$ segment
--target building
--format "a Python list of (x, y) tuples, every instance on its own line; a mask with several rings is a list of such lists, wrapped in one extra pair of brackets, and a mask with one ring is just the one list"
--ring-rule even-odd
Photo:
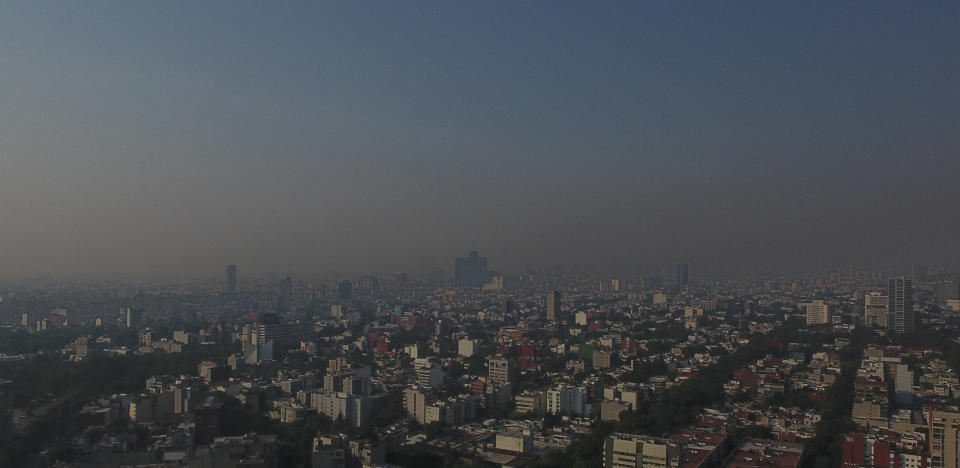
[(605, 369), (611, 367), (611, 353), (603, 351), (597, 350), (593, 354), (593, 367), (596, 369)]
[(480, 257), (477, 250), (469, 251), (468, 257), (457, 257), (455, 260), (455, 286), (481, 287), (489, 281), (489, 273), (487, 267), (487, 257)]
[(874, 292), (867, 294), (864, 298), (864, 318), (865, 324), (869, 327), (881, 327), (886, 328), (888, 325), (888, 297), (878, 292)]
[(352, 296), (352, 282), (348, 280), (344, 280), (339, 283), (338, 288), (338, 298), (342, 300), (350, 299)]
[(546, 295), (546, 300), (547, 316), (546, 314), (547, 321), (557, 321), (561, 315), (561, 294), (557, 291), (552, 291)]
[(515, 410), (519, 413), (530, 413), (541, 414), (546, 411), (546, 392), (542, 391), (524, 391), (523, 393), (516, 396), (515, 399)]
[(895, 369), (896, 372), (894, 381), (895, 385), (894, 389), (896, 397), (896, 402), (900, 405), (910, 405), (913, 401), (913, 383), (914, 379), (913, 374), (909, 369), (908, 364), (896, 364)]
[(947, 306), (949, 301), (952, 300), (960, 299), (960, 281), (956, 280), (943, 280), (937, 286), (936, 297), (937, 305), (942, 308)]
[(226, 284), (228, 293), (237, 293), (237, 265), (226, 265)]
[(604, 468), (680, 468), (682, 464), (682, 444), (673, 440), (633, 434), (615, 433), (607, 437), (604, 444)]
[(88, 353), (88, 349), (89, 337), (85, 335), (78, 337), (75, 341), (75, 355), (77, 360), (82, 360), (86, 357)]
[(142, 322), (142, 311), (138, 309), (130, 307), (124, 308), (124, 317), (126, 328), (137, 328)]
[(461, 357), (471, 357), (479, 352), (479, 343), (477, 340), (473, 340), (465, 338), (458, 341), (458, 355)]
[(256, 335), (256, 345), (263, 346), (272, 340), (275, 346), (285, 346), (298, 345), (302, 341), (311, 341), (311, 336), (313, 333), (313, 324), (289, 323), (262, 323), (258, 325)]
[(496, 449), (519, 454), (528, 453), (533, 450), (533, 441), (531, 436), (518, 432), (498, 432), (496, 435)]
[(689, 267), (687, 263), (678, 263), (676, 266), (676, 283), (677, 287), (686, 287), (689, 283)]
[(209, 385), (213, 382), (221, 382), (230, 378), (231, 368), (225, 365), (221, 365), (211, 361), (202, 361), (198, 367), (198, 374), (205, 384)]
[(822, 300), (815, 300), (811, 302), (801, 304), (805, 311), (807, 325), (819, 325), (830, 324), (830, 311), (829, 304), (827, 304)]
[(506, 384), (511, 382), (511, 362), (507, 358), (499, 357), (490, 357), (488, 360), (488, 377), (492, 382)]
[(578, 387), (572, 387), (561, 385), (546, 391), (546, 412), (554, 414), (570, 414), (578, 416), (582, 416), (590, 413), (590, 405), (586, 404), (587, 396), (585, 389)]
[(754, 468), (759, 467), (796, 468), (799, 464), (803, 451), (802, 444), (771, 440), (749, 439), (740, 445), (727, 460), (726, 468)]
[(442, 386), (444, 381), (444, 374), (440, 364), (429, 359), (416, 359), (414, 363), (414, 368), (416, 373), (418, 386), (429, 388), (436, 388)]
[(932, 418), (930, 425), (932, 429), (931, 468), (953, 468), (960, 467), (960, 431), (960, 412), (956, 407), (952, 407), (947, 410), (935, 410), (931, 412)]
[(888, 281), (888, 288), (887, 292), (888, 300), (888, 328), (896, 333), (909, 333), (913, 331), (914, 327), (913, 294), (913, 280), (900, 277), (898, 278), (893, 278)]

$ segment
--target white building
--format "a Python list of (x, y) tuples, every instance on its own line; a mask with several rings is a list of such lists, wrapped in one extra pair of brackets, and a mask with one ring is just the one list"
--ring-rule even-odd
[(464, 357), (471, 357), (479, 352), (479, 341), (465, 338), (458, 341), (458, 352), (459, 356)]

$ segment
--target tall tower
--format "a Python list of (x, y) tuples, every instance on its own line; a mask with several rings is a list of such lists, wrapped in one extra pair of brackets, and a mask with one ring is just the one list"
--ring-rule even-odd
[(688, 286), (689, 280), (689, 268), (688, 264), (684, 262), (685, 263), (678, 263), (676, 266), (676, 286), (680, 288)]
[(489, 281), (489, 273), (487, 269), (487, 257), (481, 257), (476, 250), (472, 250), (467, 257), (457, 257), (455, 260), (455, 276), (454, 280), (456, 286), (480, 287), (484, 284)]
[(913, 331), (914, 322), (913, 299), (913, 285), (911, 279), (907, 279), (901, 276), (901, 277), (889, 279), (887, 292), (888, 300), (888, 327), (896, 333), (909, 333)]
[(227, 291), (229, 293), (233, 293), (237, 292), (237, 265), (227, 265), (226, 269)]
[(546, 295), (547, 317), (547, 321), (557, 321), (561, 311), (561, 294), (557, 291), (552, 291)]

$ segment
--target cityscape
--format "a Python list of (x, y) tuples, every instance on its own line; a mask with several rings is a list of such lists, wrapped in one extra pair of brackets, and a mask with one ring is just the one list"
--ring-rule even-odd
[(846, 2), (450, 1), (83, 1), (11, 0), (0, 5), (0, 468), (960, 468), (960, 3), (955, 0)]
[(960, 367), (960, 284), (957, 273), (927, 266), (900, 276), (843, 265), (816, 277), (700, 280), (696, 266), (681, 261), (670, 271), (636, 277), (597, 277), (570, 271), (535, 270), (508, 276), (492, 270), (487, 257), (472, 251), (455, 259), (453, 277), (418, 277), (404, 273), (320, 282), (288, 277), (265, 281), (244, 278), (241, 265), (226, 265), (221, 281), (190, 284), (130, 284), (90, 290), (89, 286), (19, 286), (3, 291), (0, 368), (4, 424), (3, 465), (53, 463), (57, 466), (309, 466), (313, 467), (378, 466), (658, 466), (678, 468), (776, 466), (954, 466), (958, 462)]

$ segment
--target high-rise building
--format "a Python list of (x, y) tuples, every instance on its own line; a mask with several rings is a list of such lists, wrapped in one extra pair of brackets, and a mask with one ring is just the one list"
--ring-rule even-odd
[(687, 263), (678, 263), (676, 266), (676, 283), (677, 287), (686, 287), (689, 282), (689, 268)]
[(866, 326), (875, 327), (888, 327), (888, 297), (878, 292), (873, 292), (868, 294), (864, 298), (864, 318)]
[(227, 293), (233, 293), (237, 292), (237, 265), (227, 265), (226, 268)]
[(932, 411), (932, 420), (930, 424), (932, 430), (931, 451), (932, 458), (930, 468), (955, 468), (960, 466), (960, 422), (960, 413), (955, 407), (948, 410), (938, 410)]
[(338, 298), (342, 300), (346, 299), (350, 299), (352, 296), (352, 282), (348, 280), (344, 280), (339, 283), (338, 288)]
[(443, 385), (444, 375), (440, 364), (429, 359), (415, 359), (414, 366), (416, 372), (418, 385), (427, 388), (435, 388)]
[(913, 285), (911, 279), (907, 279), (901, 276), (897, 278), (891, 278), (888, 282), (888, 288), (887, 292), (888, 300), (888, 328), (897, 333), (909, 333), (913, 331), (914, 327), (913, 294)]
[(547, 315), (546, 317), (548, 321), (556, 321), (560, 318), (561, 312), (561, 293), (557, 291), (552, 291), (546, 295), (546, 301)]
[(607, 437), (604, 444), (604, 468), (679, 468), (683, 465), (682, 444), (676, 440), (656, 438), (650, 436), (618, 433), (614, 433)]
[(829, 305), (822, 300), (815, 300), (811, 302), (801, 304), (805, 311), (807, 325), (821, 325), (830, 323), (830, 312)]
[(941, 307), (945, 307), (950, 299), (960, 299), (960, 281), (956, 280), (942, 280), (937, 286), (936, 297), (937, 305)]
[(459, 257), (455, 259), (455, 286), (481, 287), (489, 281), (489, 273), (487, 269), (487, 257), (480, 257), (477, 251), (473, 249), (467, 257)]
[(127, 328), (137, 328), (141, 324), (142, 320), (142, 312), (138, 309), (132, 307), (128, 307), (124, 309), (124, 316), (125, 324)]
[(499, 357), (490, 357), (488, 360), (488, 377), (492, 382), (505, 384), (510, 383), (511, 378), (511, 363), (507, 358)]

